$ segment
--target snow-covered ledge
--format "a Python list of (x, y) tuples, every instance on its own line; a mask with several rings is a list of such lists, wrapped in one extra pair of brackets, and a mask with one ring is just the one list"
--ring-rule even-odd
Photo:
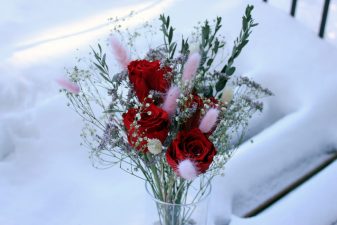
[[(311, 32), (286, 14), (258, 1), (249, 1), (257, 6), (254, 16), (260, 24), (253, 33), (251, 42), (237, 63), (239, 74), (250, 75), (274, 91), (275, 96), (258, 122), (263, 121), (263, 126), (255, 127), (252, 135), (266, 129), (256, 136), (253, 144), (248, 143), (241, 148), (227, 167), (226, 176), (214, 184), (213, 198), (211, 210), (218, 211), (210, 214), (210, 225), (214, 224), (214, 214), (232, 218), (232, 225), (277, 225), (313, 225), (330, 223), (320, 223), (323, 213), (325, 222), (334, 222), (337, 200), (335, 176), (337, 169), (336, 165), (329, 168), (329, 173), (321, 174), (306, 188), (300, 188), (292, 196), (278, 203), (267, 212), (250, 219), (238, 218), (233, 213), (233, 202), (239, 199), (247, 199), (273, 187), (268, 183), (286, 174), (281, 172), (286, 169), (308, 157), (315, 160), (325, 145), (337, 140), (335, 133), (337, 109), (334, 103), (336, 92), (336, 65), (337, 51), (324, 41), (318, 39), (315, 32)], [(67, 225), (80, 224), (121, 224), (126, 225), (137, 224), (142, 225), (149, 224), (145, 217), (156, 217), (148, 211), (154, 207), (153, 202), (145, 199), (145, 191), (141, 181), (125, 175), (118, 168), (102, 171), (90, 167), (87, 152), (81, 150), (79, 136), (81, 121), (67, 108), (64, 98), (60, 96), (46, 101), (52, 94), (46, 89), (57, 90), (49, 74), (56, 71), (71, 61), (74, 56), (69, 53), (57, 59), (57, 50), (47, 52), (54, 58), (42, 57), (45, 61), (41, 65), (41, 58), (30, 54), (23, 62), (29, 62), (27, 66), (32, 66), (30, 59), (36, 59), (40, 65), (22, 71), (36, 86), (33, 90), (39, 90), (43, 99), (35, 110), (37, 130), (41, 132), (39, 139), (21, 143), (15, 141), (17, 154), (14, 160), (5, 165), (0, 163), (0, 183), (1, 203), (7, 207), (0, 207), (0, 224)], [(238, 32), (241, 16), (247, 1), (230, 0), (226, 1), (209, 2), (194, 0), (172, 1), (166, 13), (170, 14), (178, 30), (187, 30), (202, 18), (213, 18), (218, 15), (223, 17), (229, 45)], [(10, 129), (17, 128), (16, 132), (25, 135), (33, 133), (28, 125), (26, 130), (21, 126), (28, 120), (23, 117), (19, 122), (13, 122)], [(68, 44), (83, 43), (85, 34), (64, 40)], [(10, 74), (21, 63), (16, 61), (9, 70)], [(52, 14), (53, 8), (48, 7), (52, 11), (36, 9), (35, 13), (43, 12)], [(292, 218), (295, 209), (298, 217)], [(24, 21), (28, 21), (32, 17), (27, 16)], [(158, 15), (163, 10), (155, 10)], [(55, 46), (55, 41), (48, 44)], [(39, 51), (34, 52), (43, 53), (48, 51)], [(320, 199), (324, 192), (324, 198)], [(219, 222), (223, 222), (219, 216)]]

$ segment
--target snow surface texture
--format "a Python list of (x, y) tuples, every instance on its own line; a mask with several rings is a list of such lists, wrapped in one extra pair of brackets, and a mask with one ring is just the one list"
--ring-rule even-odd
[[(104, 40), (109, 30), (106, 21), (107, 17), (127, 15), (131, 9), (141, 12), (127, 25), (131, 27), (139, 22), (155, 18), (163, 11), (172, 15), (172, 23), (177, 25), (177, 30), (189, 32), (195, 22), (205, 18), (213, 19), (217, 14), (224, 17), (224, 32), (230, 44), (239, 31), (241, 16), (247, 1), (230, 0), (225, 2), (208, 2), (206, 7), (203, 1), (188, 0), (184, 1), (127, 1), (119, 2), (103, 1), (94, 5), (80, 0), (69, 2), (64, 0), (46, 4), (40, 0), (28, 1), (15, 0), (8, 3), (8, 7), (1, 16), (0, 28), (1, 32), (0, 75), (0, 159), (0, 225), (93, 225), (108, 225), (112, 224), (135, 225), (150, 224), (155, 218), (154, 204), (146, 195), (143, 182), (125, 174), (117, 167), (109, 170), (98, 170), (90, 166), (87, 152), (79, 146), (80, 140), (79, 133), (82, 125), (81, 121), (66, 105), (66, 100), (59, 93), (55, 80), (64, 73), (63, 66), (72, 66), (75, 56), (74, 49), (81, 48), (76, 54), (88, 52), (87, 46), (94, 43), (99, 39)], [(336, 146), (337, 105), (333, 103), (337, 95), (336, 59), (337, 51), (328, 43), (317, 38), (316, 34), (291, 18), (287, 14), (259, 1), (249, 1), (256, 5), (255, 17), (260, 24), (254, 32), (250, 44), (237, 63), (239, 74), (249, 75), (272, 90), (276, 96), (267, 100), (265, 113), (254, 118), (249, 134), (254, 137), (254, 143), (247, 142), (238, 151), (228, 165), (225, 177), (217, 179), (213, 186), (213, 200), (211, 204), (210, 224), (225, 224), (225, 220), (232, 219), (231, 225), (258, 225), (263, 224), (278, 225), (329, 225), (337, 221), (337, 185), (335, 179), (337, 167), (335, 163), (295, 191), (256, 217), (244, 219), (237, 216), (242, 208), (246, 208), (257, 199), (284, 184), (289, 179), (314, 163), (317, 158), (324, 158), (329, 150)], [(186, 10), (197, 12), (186, 15)]]

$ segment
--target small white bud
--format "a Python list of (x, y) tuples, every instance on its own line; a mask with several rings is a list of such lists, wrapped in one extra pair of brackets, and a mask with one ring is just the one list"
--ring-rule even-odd
[(150, 153), (154, 154), (155, 155), (156, 155), (162, 152), (162, 144), (160, 140), (156, 139), (148, 139), (147, 143), (147, 147)]
[(221, 99), (223, 103), (224, 102), (226, 104), (227, 104), (232, 100), (233, 96), (233, 92), (234, 92), (232, 87), (230, 85), (226, 85), (226, 86), (223, 91)]

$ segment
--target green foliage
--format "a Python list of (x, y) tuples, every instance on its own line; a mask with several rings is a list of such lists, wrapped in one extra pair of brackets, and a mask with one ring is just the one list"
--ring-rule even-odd
[[(225, 75), (229, 76), (233, 75), (236, 69), (233, 65), (235, 60), (240, 54), (244, 47), (248, 44), (249, 40), (249, 37), (252, 31), (252, 28), (258, 25), (258, 23), (255, 23), (251, 13), (253, 12), (254, 6), (250, 5), (248, 5), (245, 10), (245, 14), (242, 19), (242, 28), (239, 35), (234, 42), (234, 44), (231, 55), (228, 60), (225, 66), (222, 68), (221, 73), (225, 74)], [(224, 77), (220, 78), (216, 85), (216, 91), (219, 92), (224, 88), (228, 79), (228, 78)]]
[(99, 70), (99, 73), (103, 79), (107, 81), (112, 84), (112, 81), (109, 76), (109, 68), (106, 62), (106, 53), (104, 53), (102, 52), (102, 48), (100, 44), (98, 44), (98, 51), (97, 51), (91, 47), (93, 53), (95, 58), (96, 62), (93, 62), (94, 66)]
[(167, 17), (163, 14), (161, 14), (159, 20), (162, 22), (161, 27), (161, 31), (163, 32), (164, 38), (165, 47), (169, 57), (171, 59), (173, 58), (177, 47), (177, 43), (173, 41), (173, 37), (174, 29), (171, 25), (170, 27), (170, 18), (168, 15)]
[(205, 74), (210, 68), (213, 63), (216, 56), (219, 50), (220, 49), (224, 47), (224, 43), (219, 40), (217, 36), (216, 38), (218, 32), (222, 26), (221, 23), (222, 18), (221, 17), (217, 17), (213, 33), (211, 27), (209, 24), (208, 20), (205, 21), (203, 26), (201, 28), (201, 41), (200, 45), (201, 57), (200, 69), (203, 77)]
[(189, 53), (189, 49), (188, 38), (185, 40), (182, 36), (182, 40), (180, 53), (183, 55), (188, 55)]

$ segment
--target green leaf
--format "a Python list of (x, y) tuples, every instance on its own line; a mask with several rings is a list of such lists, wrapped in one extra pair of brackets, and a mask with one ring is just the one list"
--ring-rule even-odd
[(235, 67), (231, 67), (226, 70), (226, 74), (230, 76), (233, 75), (236, 69)]
[(102, 65), (105, 66), (106, 64), (106, 54), (104, 52), (102, 60)]
[(168, 15), (166, 22), (166, 27), (168, 30), (170, 23), (170, 17)]
[(221, 73), (225, 73), (227, 69), (228, 66), (226, 64), (221, 71)]
[(212, 62), (213, 64), (214, 59), (212, 58), (210, 58), (207, 62), (207, 66), (211, 66)]
[(215, 88), (216, 86), (216, 91), (219, 92), (224, 88), (227, 82), (227, 78), (223, 77), (221, 77), (218, 82), (217, 81)]
[(169, 31), (168, 39), (169, 43), (171, 43), (173, 36), (173, 28), (171, 27)]
[[(170, 58), (172, 59), (174, 56), (176, 49), (177, 45), (178, 44), (174, 43), (170, 46), (171, 51), (171, 55)], [(172, 50), (171, 48), (172, 46)]]
[(102, 48), (100, 44), (98, 44), (99, 52), (100, 50), (100, 56), (102, 53)]

